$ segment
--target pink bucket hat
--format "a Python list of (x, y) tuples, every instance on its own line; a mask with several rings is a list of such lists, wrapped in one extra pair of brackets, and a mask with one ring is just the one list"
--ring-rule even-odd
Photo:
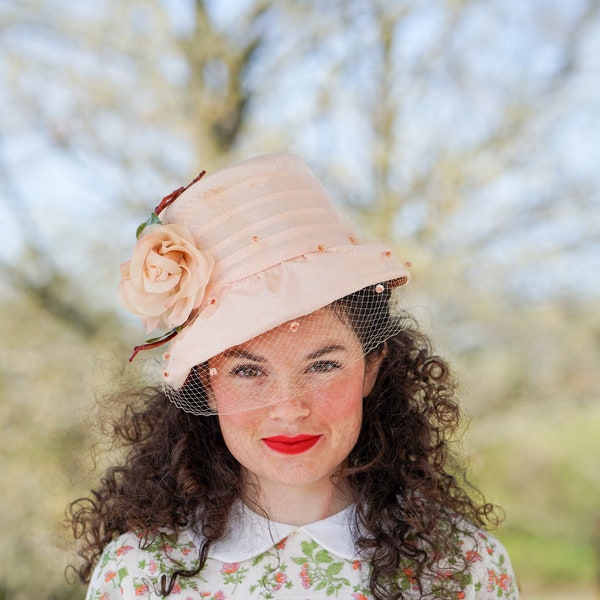
[(181, 389), (193, 368), (231, 347), (241, 344), (286, 322), (311, 313), (347, 295), (372, 285), (387, 283), (390, 289), (408, 283), (409, 272), (384, 243), (360, 243), (348, 223), (340, 217), (320, 182), (302, 160), (290, 154), (268, 154), (237, 163), (196, 180), (189, 186), (165, 198), (146, 225), (138, 229), (138, 241), (132, 259), (123, 265), (119, 293), (125, 307), (141, 317), (149, 330), (159, 327), (170, 330), (164, 337), (151, 340), (145, 347), (171, 340), (170, 349), (165, 354), (164, 383), (172, 389)]

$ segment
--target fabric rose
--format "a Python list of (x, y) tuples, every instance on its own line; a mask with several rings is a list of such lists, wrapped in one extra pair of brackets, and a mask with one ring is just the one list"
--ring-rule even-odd
[(131, 260), (121, 265), (121, 279), (118, 292), (122, 304), (129, 311), (142, 317), (142, 321), (148, 332), (157, 329), (172, 329), (185, 323), (192, 311), (200, 305), (214, 266), (214, 260), (212, 256), (199, 250), (192, 235), (186, 227), (178, 224), (145, 226), (136, 244)]

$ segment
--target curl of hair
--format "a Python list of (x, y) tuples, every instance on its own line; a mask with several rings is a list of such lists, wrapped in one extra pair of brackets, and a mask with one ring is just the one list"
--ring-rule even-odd
[[(449, 445), (459, 426), (461, 411), (455, 397), (455, 383), (447, 363), (433, 353), (430, 342), (408, 315), (402, 315), (402, 330), (370, 353), (366, 360), (382, 359), (375, 387), (364, 401), (362, 430), (341, 472), (349, 481), (357, 505), (355, 526), (358, 546), (371, 557), (370, 590), (376, 600), (393, 600), (405, 597), (395, 582), (401, 570), (409, 566), (415, 582), (423, 595), (442, 556), (460, 564), (462, 556), (456, 534), (468, 534), (467, 521), (481, 527), (495, 526), (498, 521), (496, 506), (484, 502), (479, 492), (467, 482), (463, 469), (452, 453)], [(160, 593), (168, 597), (177, 578), (198, 575), (205, 563), (209, 546), (224, 535), (231, 506), (242, 495), (242, 470), (225, 445), (216, 416), (196, 416), (187, 414), (169, 402), (160, 389), (147, 388), (124, 397), (125, 412), (113, 425), (114, 437), (128, 449), (123, 464), (109, 469), (89, 498), (78, 499), (69, 506), (69, 516), (83, 562), (75, 570), (83, 582), (89, 582), (94, 567), (106, 545), (120, 534), (135, 530), (149, 546), (158, 536), (175, 537), (185, 528), (194, 527), (205, 537), (197, 569), (175, 571), (167, 583), (163, 577)], [(378, 308), (368, 302), (370, 314), (349, 314), (350, 321), (363, 322), (378, 311), (378, 327), (391, 326), (389, 311), (380, 309), (388, 300), (383, 296)], [(450, 577), (441, 584), (450, 597), (455, 581)], [(343, 299), (333, 304), (349, 315)], [(469, 567), (463, 560), (463, 572)]]
[(70, 504), (67, 511), (75, 537), (79, 542), (78, 554), (84, 561), (75, 570), (82, 582), (89, 582), (95, 565), (106, 545), (121, 534), (130, 531), (138, 533), (148, 547), (158, 536), (174, 540), (179, 532), (188, 527), (194, 527), (203, 532), (206, 542), (200, 550), (200, 565), (195, 571), (176, 571), (168, 584), (162, 583), (161, 595), (166, 596), (172, 590), (177, 576), (195, 576), (206, 561), (206, 553), (211, 542), (222, 537), (226, 527), (229, 509), (241, 491), (241, 467), (226, 448), (216, 416), (199, 417), (183, 412), (169, 401), (160, 390), (150, 387), (124, 395), (125, 411), (112, 425), (113, 438), (128, 450), (123, 465), (109, 468), (89, 497), (76, 500)]
[[(408, 560), (421, 590), (426, 573), (435, 573), (440, 559), (452, 557), (457, 565), (463, 559), (456, 536), (468, 533), (465, 520), (483, 528), (498, 525), (497, 507), (483, 501), (478, 490), (468, 483), (464, 469), (451, 450), (451, 443), (460, 423), (461, 410), (454, 397), (455, 385), (446, 362), (432, 353), (428, 339), (415, 329), (406, 329), (388, 341), (377, 381), (363, 408), (363, 424), (359, 440), (350, 454), (346, 473), (356, 496), (357, 531), (368, 532), (357, 539), (359, 547), (372, 553), (370, 587), (375, 599), (403, 598), (402, 592), (393, 586), (400, 568)], [(449, 595), (455, 582), (450, 579), (445, 584)], [(469, 568), (465, 561), (462, 572)]]

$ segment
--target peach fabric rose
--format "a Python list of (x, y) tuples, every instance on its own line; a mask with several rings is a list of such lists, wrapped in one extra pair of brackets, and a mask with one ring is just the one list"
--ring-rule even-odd
[(131, 260), (121, 265), (121, 281), (119, 285), (119, 297), (124, 307), (131, 312), (142, 317), (142, 321), (148, 332), (157, 329), (171, 329), (185, 323), (192, 311), (200, 305), (214, 266), (213, 257), (197, 248), (193, 237), (186, 227), (178, 224), (146, 226), (137, 242)]

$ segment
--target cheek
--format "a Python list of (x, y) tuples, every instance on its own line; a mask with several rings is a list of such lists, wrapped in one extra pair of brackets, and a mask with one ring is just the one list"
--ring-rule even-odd
[(224, 415), (218, 415), (222, 435), (226, 445), (232, 454), (237, 458), (237, 455), (245, 446), (251, 430), (251, 424), (248, 419), (243, 418), (243, 413), (238, 414)]
[(326, 412), (329, 416), (330, 420), (335, 421), (349, 421), (362, 419), (362, 398), (358, 395), (354, 395), (351, 393), (342, 397), (337, 396), (329, 402), (325, 403)]
[[(222, 376), (211, 376), (208, 380), (208, 387), (211, 391), (210, 395), (212, 408), (218, 411), (220, 410), (225, 413), (230, 412), (229, 409), (235, 405), (237, 401), (237, 399), (230, 386), (227, 386), (224, 382)], [(222, 423), (221, 418), (219, 423)]]
[(363, 400), (362, 399), (362, 380), (356, 380), (352, 381), (348, 381), (342, 385), (334, 386), (324, 394), (315, 404), (319, 409), (320, 417), (324, 420), (332, 424), (335, 429), (342, 430), (349, 434), (360, 429), (362, 421)]

